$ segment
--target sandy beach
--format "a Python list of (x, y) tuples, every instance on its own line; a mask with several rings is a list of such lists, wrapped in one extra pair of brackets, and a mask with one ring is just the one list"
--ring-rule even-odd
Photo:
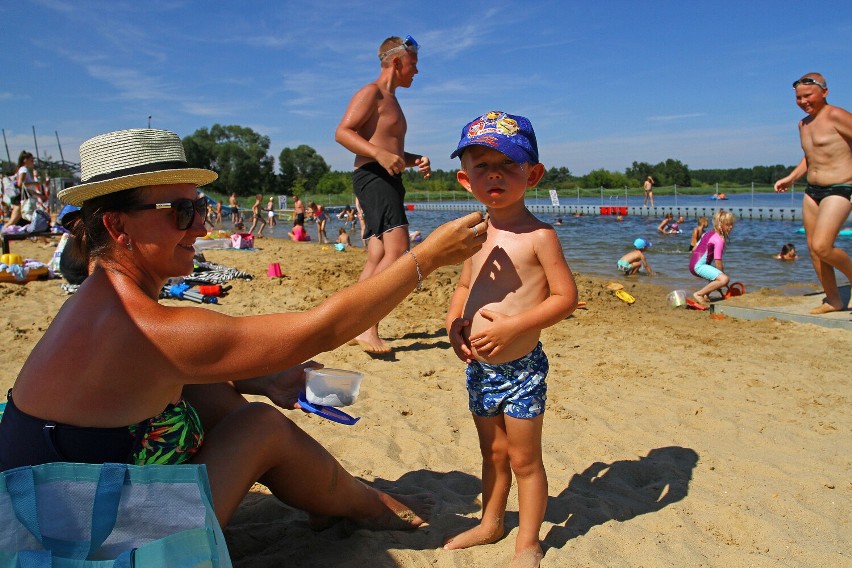
[[(852, 424), (850, 374), (852, 367), (852, 332), (778, 320), (746, 321), (667, 306), (667, 290), (647, 283), (623, 280), (615, 272), (611, 281), (621, 282), (637, 301), (629, 306), (603, 287), (610, 281), (575, 273), (584, 307), (541, 335), (550, 360), (549, 389), (543, 439), (550, 498), (541, 536), (545, 552), (542, 566), (725, 566), (852, 566)], [(433, 492), (439, 505), (428, 526), (411, 532), (350, 531), (342, 523), (320, 533), (310, 530), (306, 514), (283, 505), (257, 484), (225, 531), (236, 567), (499, 567), (511, 557), (518, 524), (516, 491), (509, 496), (506, 537), (495, 544), (451, 552), (440, 549), (445, 538), (477, 522), (480, 510), (480, 457), (475, 430), (468, 411), (462, 363), (454, 357), (442, 326), (459, 268), (450, 266), (427, 277), (423, 292), (411, 295), (381, 324), (380, 333), (391, 340), (395, 355), (380, 360), (351, 345), (315, 357), (323, 365), (365, 372), (360, 399), (346, 411), (362, 419), (352, 428), (296, 411), (287, 414), (322, 443), (354, 474), (373, 486), (400, 493)], [(365, 260), (361, 248), (338, 253), (333, 248), (267, 238), (257, 240), (258, 251), (206, 250), (206, 260), (250, 272), (254, 280), (232, 280), (233, 290), (217, 305), (197, 308), (243, 315), (310, 308), (337, 290), (356, 281)], [(0, 388), (8, 390), (25, 359), (67, 297), (56, 280), (0, 285), (0, 339), (5, 347)], [(47, 263), (54, 249), (26, 241), (11, 243), (12, 252)], [(740, 302), (772, 302), (772, 291), (750, 291)], [(267, 265), (279, 261), (284, 277), (267, 278)]]

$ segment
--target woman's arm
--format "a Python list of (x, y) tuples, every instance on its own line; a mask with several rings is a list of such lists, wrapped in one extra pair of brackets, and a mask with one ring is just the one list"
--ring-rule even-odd
[[(175, 376), (168, 379), (179, 383), (196, 382), (220, 382), (268, 375), (301, 363), (320, 353), (336, 348), (378, 322), (394, 309), (416, 286), (420, 277), (424, 277), (440, 266), (459, 263), (480, 248), (485, 239), (486, 227), (481, 214), (477, 212), (442, 225), (410, 253), (404, 255), (382, 272), (334, 294), (317, 306), (303, 312), (282, 313), (242, 317), (232, 317), (205, 309), (161, 306), (156, 304), (140, 323), (176, 368)], [(471, 229), (477, 225), (478, 237)]]

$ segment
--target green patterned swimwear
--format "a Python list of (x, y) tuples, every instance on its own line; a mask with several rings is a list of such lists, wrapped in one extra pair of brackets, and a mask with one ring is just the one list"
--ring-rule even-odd
[(160, 414), (142, 422), (128, 427), (130, 433), (137, 439), (130, 463), (137, 465), (153, 465), (181, 464), (191, 459), (202, 446), (204, 435), (203, 427), (194, 407), (182, 398), (177, 403), (171, 404)]

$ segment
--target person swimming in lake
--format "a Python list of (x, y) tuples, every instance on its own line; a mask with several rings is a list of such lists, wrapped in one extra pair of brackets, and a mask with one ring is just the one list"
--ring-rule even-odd
[(782, 246), (779, 254), (775, 255), (775, 259), (787, 261), (792, 261), (798, 259), (797, 252), (795, 246), (791, 243), (787, 243)]

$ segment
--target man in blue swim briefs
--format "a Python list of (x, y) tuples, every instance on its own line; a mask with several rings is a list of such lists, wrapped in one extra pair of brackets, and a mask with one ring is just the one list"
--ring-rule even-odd
[(802, 160), (790, 174), (774, 183), (777, 192), (788, 190), (795, 181), (807, 174), (807, 187), (802, 205), (803, 220), (810, 256), (825, 293), (823, 304), (811, 310), (814, 315), (847, 309), (840, 295), (834, 270), (839, 270), (852, 282), (852, 260), (844, 250), (835, 246), (836, 239), (852, 209), (852, 118), (852, 114), (841, 108), (829, 104), (827, 100), (828, 87), (825, 79), (820, 73), (808, 73), (793, 83), (797, 104), (808, 116), (799, 121), (798, 125), (804, 156)]
[[(428, 157), (405, 152), (404, 143), (407, 125), (403, 112), (395, 95), (396, 88), (410, 88), (417, 70), (419, 44), (410, 36), (403, 38), (392, 36), (383, 41), (378, 51), (381, 68), (378, 79), (361, 88), (352, 98), (335, 133), (335, 140), (355, 154), (353, 181), (354, 190), (364, 214), (365, 229), (363, 236), (367, 243), (367, 259), (359, 281), (381, 272), (409, 249), (408, 224), (404, 204), (405, 191), (401, 175), (407, 167), (417, 167), (425, 179), (431, 176), (430, 162)], [(366, 352), (378, 354), (390, 353), (390, 349), (379, 336), (377, 324), (354, 339)]]

